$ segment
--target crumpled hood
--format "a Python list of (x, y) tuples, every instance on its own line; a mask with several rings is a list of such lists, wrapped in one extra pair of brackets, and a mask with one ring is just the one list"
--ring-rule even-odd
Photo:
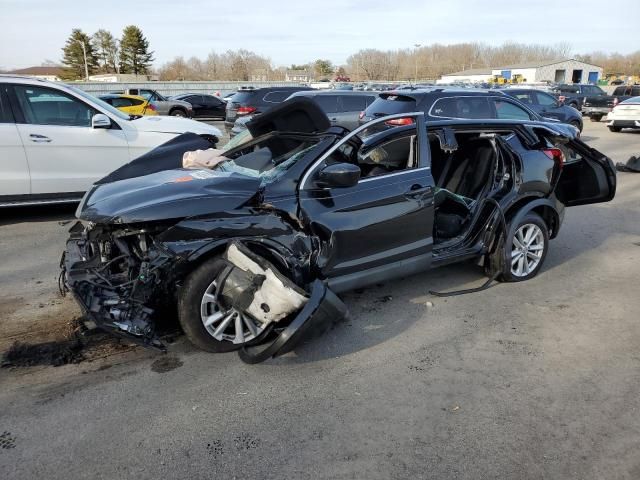
[(247, 202), (260, 189), (260, 180), (235, 173), (229, 173), (206, 170), (174, 169), (157, 172), (147, 175), (94, 185), (85, 195), (78, 208), (76, 215), (79, 219), (101, 224), (118, 223), (123, 224), (178, 219), (204, 214), (233, 210)]
[(218, 138), (222, 138), (222, 132), (217, 128), (208, 124), (190, 119), (170, 116), (144, 116), (131, 122), (137, 130), (150, 132), (169, 133), (181, 134), (187, 132), (191, 132), (197, 134), (204, 134), (213, 135)]

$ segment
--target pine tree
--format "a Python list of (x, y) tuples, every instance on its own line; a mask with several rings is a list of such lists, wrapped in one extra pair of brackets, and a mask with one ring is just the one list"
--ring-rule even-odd
[(91, 38), (93, 47), (98, 60), (99, 70), (104, 73), (110, 73), (118, 71), (118, 50), (117, 41), (109, 31), (100, 28)]
[(154, 59), (152, 51), (149, 51), (149, 42), (144, 36), (141, 30), (135, 25), (125, 26), (120, 44), (120, 73), (144, 74), (148, 73)]
[(65, 66), (62, 75), (63, 79), (68, 80), (85, 79), (85, 62), (82, 44), (84, 44), (86, 51), (86, 58), (89, 75), (93, 74), (97, 67), (97, 59), (92, 45), (89, 36), (80, 29), (73, 29), (71, 34), (63, 48), (63, 57), (62, 62)]

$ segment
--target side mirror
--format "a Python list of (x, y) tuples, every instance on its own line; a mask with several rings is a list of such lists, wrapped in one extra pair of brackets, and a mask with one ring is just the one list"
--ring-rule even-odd
[(361, 175), (361, 171), (358, 166), (350, 163), (337, 163), (326, 166), (319, 173), (319, 183), (321, 186), (342, 188), (340, 187), (350, 187), (357, 184)]
[(92, 128), (97, 129), (109, 129), (111, 126), (111, 121), (107, 115), (98, 113), (94, 115), (91, 120), (91, 124)]

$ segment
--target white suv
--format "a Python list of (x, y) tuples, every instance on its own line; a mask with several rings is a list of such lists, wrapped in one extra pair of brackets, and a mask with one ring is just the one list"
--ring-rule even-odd
[(186, 131), (221, 138), (221, 132), (215, 127), (185, 118), (152, 116), (134, 119), (93, 96), (71, 86), (25, 77), (0, 75), (0, 207), (18, 205), (77, 201), (94, 182), (119, 167), (159, 145)]

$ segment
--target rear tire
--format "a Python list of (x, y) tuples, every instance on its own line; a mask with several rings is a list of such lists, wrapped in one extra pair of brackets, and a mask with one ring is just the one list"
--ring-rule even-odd
[(187, 115), (186, 112), (184, 110), (177, 108), (178, 109), (171, 110), (169, 114), (170, 116), (181, 117), (185, 117), (186, 119)]
[(621, 127), (611, 126), (608, 127), (610, 131), (616, 133), (621, 131)]
[(536, 276), (540, 270), (545, 260), (549, 244), (549, 237), (548, 228), (544, 220), (537, 213), (529, 212), (516, 223), (511, 224), (506, 240), (502, 246), (502, 270), (499, 279), (506, 282), (516, 282), (528, 280)]
[(595, 122), (600, 122), (601, 118), (602, 120), (602, 115), (594, 115), (590, 116), (590, 121)]

